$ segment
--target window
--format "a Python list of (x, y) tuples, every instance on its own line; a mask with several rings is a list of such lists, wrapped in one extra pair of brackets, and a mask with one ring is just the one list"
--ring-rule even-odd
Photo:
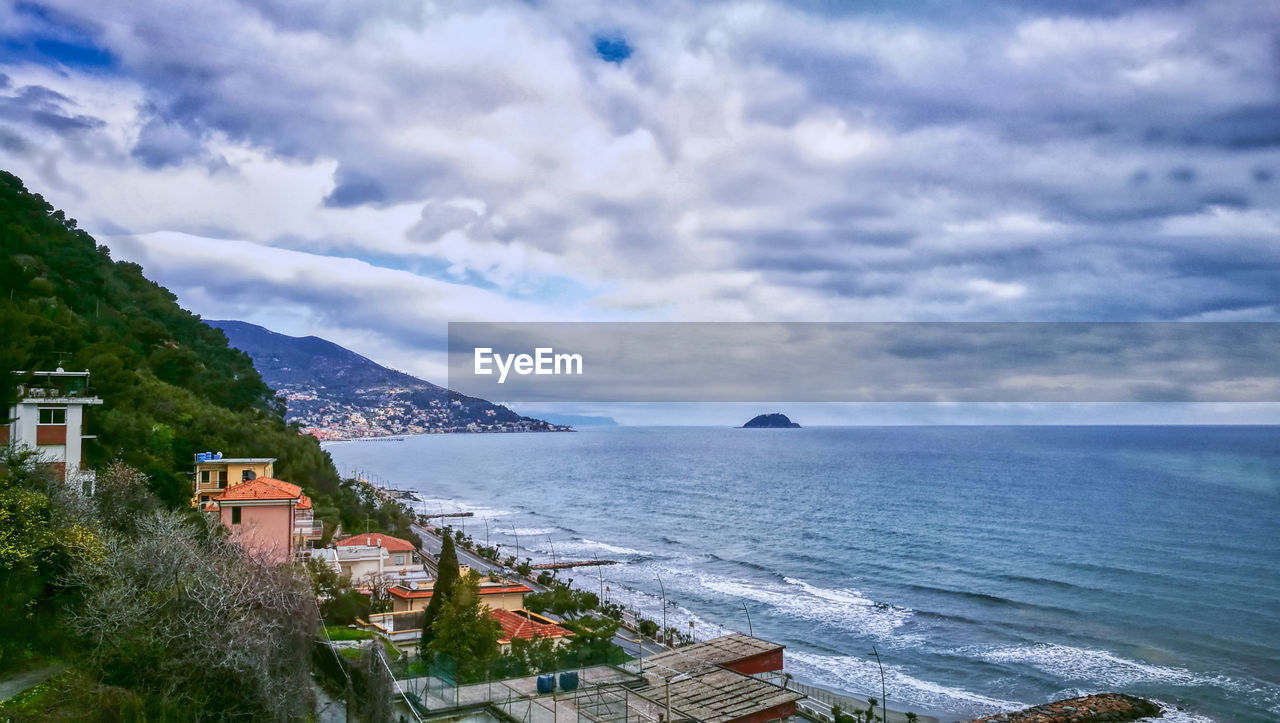
[(207, 485), (210, 481), (210, 470), (202, 470), (200, 474), (200, 480), (201, 484)]
[(404, 555), (400, 555), (396, 555), (394, 565), (404, 565)]
[(241, 524), (241, 514), (242, 510), (240, 506), (232, 507), (231, 516), (231, 520), (232, 524)]
[(216, 470), (216, 479), (220, 486), (225, 487), (227, 479), (227, 473), (226, 469)]
[(251, 469), (247, 469), (242, 471), (242, 481), (248, 481), (252, 480), (256, 478), (256, 473)]
[(65, 408), (39, 408), (39, 418), (38, 423), (41, 425), (66, 425), (66, 412)]

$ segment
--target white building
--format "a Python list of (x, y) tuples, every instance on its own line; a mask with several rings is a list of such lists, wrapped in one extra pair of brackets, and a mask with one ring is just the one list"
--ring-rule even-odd
[(8, 443), (36, 451), (43, 462), (49, 463), (67, 479), (80, 479), (87, 475), (83, 467), (83, 440), (95, 436), (84, 434), (84, 406), (103, 404), (102, 400), (88, 393), (89, 371), (68, 372), (59, 366), (55, 371), (17, 372), (29, 380), (17, 386), (17, 402), (10, 410), (11, 423), (0, 427), (0, 444)]

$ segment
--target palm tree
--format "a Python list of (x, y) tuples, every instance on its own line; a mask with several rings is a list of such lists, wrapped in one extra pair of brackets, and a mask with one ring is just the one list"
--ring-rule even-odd
[(865, 712), (865, 717), (868, 722), (869, 723), (874, 720), (874, 709), (878, 703), (878, 700), (874, 697), (868, 697), (868, 706), (869, 706)]
[(905, 716), (907, 723), (917, 723), (919, 719), (918, 715), (913, 712), (906, 712)]

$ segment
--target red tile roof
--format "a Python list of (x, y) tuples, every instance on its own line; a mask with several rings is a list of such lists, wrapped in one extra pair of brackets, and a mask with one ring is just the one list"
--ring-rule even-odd
[(295, 508), (301, 510), (312, 508), (312, 503), (309, 497), (302, 493), (300, 486), (277, 479), (269, 477), (258, 477), (257, 479), (262, 481), (286, 492), (292, 493), (300, 498)]
[(512, 639), (557, 638), (571, 636), (572, 632), (559, 625), (546, 623), (526, 618), (514, 612), (503, 609), (490, 609), (487, 614), (499, 623), (503, 630), (503, 638), (499, 640), (499, 644), (508, 644)]
[(380, 533), (369, 533), (357, 535), (335, 542), (337, 546), (367, 545), (372, 546), (379, 545), (389, 551), (415, 551), (415, 548), (411, 542)]
[(301, 490), (298, 486), (270, 478), (259, 477), (252, 480), (242, 482), (231, 487), (224, 493), (213, 498), (214, 501), (291, 500), (297, 501), (301, 496)]

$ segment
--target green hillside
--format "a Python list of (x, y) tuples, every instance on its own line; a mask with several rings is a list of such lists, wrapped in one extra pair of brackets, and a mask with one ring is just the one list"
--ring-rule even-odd
[[(91, 390), (105, 402), (88, 413), (88, 432), (99, 436), (86, 447), (85, 458), (91, 468), (115, 459), (146, 473), (156, 494), (171, 507), (184, 506), (190, 498), (189, 473), (195, 451), (218, 450), (232, 456), (277, 456), (276, 475), (303, 486), (316, 502), (317, 514), (331, 522), (343, 516), (349, 530), (371, 513), (376, 524), (393, 531), (398, 521), (369, 508), (350, 487), (343, 485), (328, 455), (316, 441), (284, 423), (284, 406), (264, 383), (247, 355), (228, 346), (226, 336), (179, 306), (173, 293), (147, 279), (139, 265), (111, 259), (108, 250), (38, 195), (28, 191), (14, 174), (0, 173), (0, 370), (52, 369), (61, 361), (65, 369), (91, 371)], [(11, 384), (1, 384), (0, 409), (8, 410)]]

